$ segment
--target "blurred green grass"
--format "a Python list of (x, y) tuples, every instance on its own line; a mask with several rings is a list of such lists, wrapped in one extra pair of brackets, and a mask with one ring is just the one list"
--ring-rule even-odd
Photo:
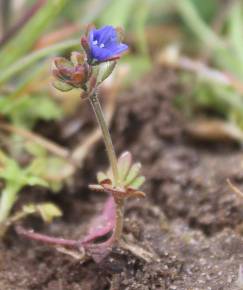
[[(40, 75), (49, 75), (49, 68), (50, 58), (59, 54), (68, 55), (72, 49), (80, 49), (79, 40), (81, 34), (90, 22), (100, 26), (108, 24), (123, 27), (126, 32), (126, 39), (130, 46), (130, 52), (122, 61), (130, 66), (130, 74), (128, 78), (130, 84), (155, 66), (156, 52), (171, 43), (179, 43), (184, 53), (194, 58), (202, 59), (208, 65), (230, 74), (240, 82), (243, 81), (243, 56), (242, 52), (243, 42), (243, 3), (239, 0), (216, 1), (206, 0), (182, 0), (178, 1), (162, 0), (126, 0), (122, 1), (110, 0), (56, 0), (52, 1), (38, 0), (23, 1), (24, 5), (19, 8), (19, 14), (14, 9), (18, 1), (1, 0), (1, 17), (0, 21), (3, 40), (7, 36), (8, 41), (0, 42), (0, 95), (5, 103), (10, 101), (9, 107), (14, 107), (20, 97), (29, 98), (34, 95), (46, 95), (53, 105), (53, 94), (48, 87), (47, 76), (38, 92), (27, 89), (30, 85), (42, 82)], [(240, 100), (236, 107), (243, 105), (241, 94), (233, 89), (221, 87), (226, 91), (232, 91), (232, 97)], [(210, 93), (210, 99), (218, 99), (208, 103), (217, 111), (218, 100), (222, 94), (216, 93)], [(4, 105), (0, 111), (5, 118), (12, 122), (11, 113), (7, 114)], [(54, 119), (58, 116), (52, 113), (55, 111), (51, 109), (46, 112), (45, 118)], [(195, 100), (200, 107), (201, 101), (200, 93), (195, 93)], [(33, 119), (33, 124), (44, 117), (37, 113)], [(234, 102), (229, 102), (230, 106), (234, 111)], [(26, 126), (25, 122), (19, 121), (19, 125)], [(226, 120), (228, 115), (228, 109), (224, 113)], [(202, 84), (208, 87), (212, 84)], [(21, 24), (16, 27), (16, 22)], [(223, 96), (221, 102), (225, 102)]]

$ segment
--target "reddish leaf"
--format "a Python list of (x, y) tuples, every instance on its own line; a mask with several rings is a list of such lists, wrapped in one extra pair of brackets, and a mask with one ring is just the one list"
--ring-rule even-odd
[[(113, 235), (113, 231), (115, 224), (115, 204), (114, 199), (111, 195), (106, 202), (103, 211), (100, 216), (96, 217), (91, 224), (91, 227), (87, 235), (84, 239), (80, 241), (80, 243), (98, 264), (111, 250), (114, 239)], [(99, 243), (99, 239), (101, 239), (105, 237), (105, 241)]]
[(36, 233), (32, 230), (27, 230), (20, 226), (17, 226), (16, 229), (17, 233), (27, 238), (49, 244), (56, 245), (60, 245), (65, 247), (78, 248), (84, 248), (89, 255), (93, 258), (95, 262), (99, 263), (112, 249), (113, 241), (114, 243), (113, 231), (115, 224), (115, 204), (114, 199), (111, 195), (107, 200), (104, 206), (102, 213), (96, 217), (95, 217), (87, 234), (83, 239), (78, 241), (59, 238), (51, 237), (47, 235)]

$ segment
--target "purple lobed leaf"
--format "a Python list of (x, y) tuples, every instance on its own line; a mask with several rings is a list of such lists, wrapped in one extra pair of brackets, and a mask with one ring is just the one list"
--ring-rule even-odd
[[(114, 240), (113, 234), (113, 230), (115, 226), (115, 203), (114, 199), (111, 195), (107, 200), (104, 206), (103, 212), (99, 216), (95, 217), (87, 234), (80, 242), (80, 243), (92, 257), (94, 261), (98, 263), (106, 256), (107, 256), (112, 249), (112, 247)], [(104, 242), (96, 243), (97, 239), (105, 237), (111, 232), (111, 236), (106, 240)]]
[(115, 222), (115, 204), (114, 199), (111, 195), (107, 200), (104, 206), (104, 208), (101, 214), (94, 218), (94, 219), (91, 224), (90, 230), (88, 232), (86, 237), (82, 240), (82, 244), (85, 244), (95, 240), (98, 238), (103, 236), (107, 234), (114, 228)]
[[(41, 242), (58, 246), (62, 246), (72, 248), (84, 248), (89, 255), (98, 263), (102, 261), (103, 258), (107, 256), (112, 249), (113, 243), (114, 241), (113, 230), (115, 226), (115, 204), (114, 199), (111, 195), (105, 203), (104, 208), (101, 214), (95, 217), (87, 234), (82, 240), (72, 240), (49, 236), (44, 234), (37, 233), (32, 230), (27, 230), (21, 226), (17, 226), (16, 230), (18, 234), (32, 240), (40, 241)], [(104, 242), (98, 242), (99, 237), (100, 239), (104, 238)]]

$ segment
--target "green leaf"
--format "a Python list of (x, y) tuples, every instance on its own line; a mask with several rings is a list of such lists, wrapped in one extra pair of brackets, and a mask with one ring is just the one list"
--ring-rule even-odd
[(100, 65), (99, 66), (99, 71), (97, 79), (98, 83), (101, 83), (102, 82), (110, 76), (114, 69), (116, 65), (116, 61), (110, 61), (105, 63), (104, 63)]
[(45, 222), (50, 223), (54, 218), (61, 217), (62, 215), (62, 211), (55, 205), (51, 203), (43, 203), (45, 204), (36, 205), (37, 209), (41, 215), (42, 218)]
[(97, 180), (99, 184), (100, 183), (105, 180), (108, 179), (107, 175), (106, 174), (102, 172), (98, 172), (97, 176)]
[(133, 181), (130, 185), (132, 188), (137, 189), (142, 186), (142, 185), (145, 181), (145, 177), (144, 176), (140, 176), (134, 180)]
[(0, 177), (4, 179), (9, 182), (11, 181), (14, 184), (22, 184), (22, 180), (23, 176), (21, 169), (15, 160), (10, 158), (8, 158), (4, 160), (2, 167), (0, 171)]
[(61, 118), (62, 116), (62, 111), (56, 102), (55, 102), (49, 97), (42, 96), (34, 97), (32, 95), (31, 100), (31, 108), (27, 108), (27, 110), (30, 115), (31, 112), (29, 111), (33, 110), (32, 112), (33, 119), (38, 118), (38, 119), (42, 119), (47, 121), (52, 120), (56, 120)]
[(36, 206), (33, 204), (27, 204), (29, 205), (25, 205), (22, 207), (22, 211), (27, 214), (30, 215), (28, 214), (32, 214), (36, 212)]
[(129, 185), (138, 175), (141, 169), (141, 163), (137, 163), (133, 164), (129, 171), (129, 172), (125, 180), (125, 185)]
[(48, 185), (48, 184), (43, 178), (35, 176), (28, 176), (24, 179), (25, 183), (24, 185), (35, 186), (39, 185), (40, 186), (47, 187)]
[(25, 186), (35, 186), (37, 185), (46, 187), (50, 184), (43, 178), (44, 172), (47, 167), (38, 168), (38, 161), (43, 159), (35, 159), (30, 165), (25, 168), (21, 168), (19, 164), (13, 159), (8, 157), (0, 150), (0, 166), (1, 164), (0, 177), (4, 180), (5, 186), (2, 191), (0, 201), (0, 222), (3, 222), (8, 216), (14, 204), (17, 199), (19, 191)]
[(62, 91), (63, 92), (67, 92), (72, 90), (73, 88), (72, 86), (68, 84), (58, 80), (54, 80), (52, 83), (53, 87), (54, 87), (58, 90)]
[(15, 98), (10, 98), (6, 97), (0, 99), (0, 113), (5, 116), (9, 118), (13, 123), (18, 124), (18, 126), (23, 126), (28, 128), (32, 128), (38, 120), (42, 119), (47, 121), (52, 120), (60, 119), (62, 117), (63, 113), (60, 107), (54, 100), (47, 96), (43, 96), (39, 95), (35, 96), (26, 95), (21, 97)]
[(132, 162), (132, 158), (131, 153), (126, 151), (119, 157), (118, 162), (118, 169), (119, 179), (122, 183), (126, 177), (128, 173)]

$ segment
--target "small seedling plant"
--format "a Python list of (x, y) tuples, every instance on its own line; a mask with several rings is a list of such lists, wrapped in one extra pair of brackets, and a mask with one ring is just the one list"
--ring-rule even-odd
[(94, 219), (86, 236), (79, 240), (69, 240), (61, 238), (54, 238), (27, 230), (20, 226), (17, 227), (17, 232), (25, 237), (54, 245), (66, 253), (75, 250), (85, 256), (92, 257), (96, 262), (100, 262), (112, 249), (112, 247), (120, 243), (123, 229), (124, 211), (125, 199), (132, 197), (144, 197), (145, 195), (139, 189), (146, 179), (140, 175), (141, 163), (133, 163), (131, 152), (125, 152), (118, 158), (117, 158), (106, 121), (103, 113), (98, 94), (99, 88), (103, 81), (110, 76), (122, 54), (128, 50), (128, 46), (122, 42), (122, 29), (109, 26), (105, 26), (97, 30), (95, 27), (90, 27), (85, 35), (81, 37), (81, 45), (83, 49), (81, 52), (72, 52), (69, 60), (62, 57), (56, 57), (53, 62), (52, 67), (52, 72), (55, 79), (53, 83), (54, 87), (62, 92), (66, 92), (75, 88), (82, 89), (81, 97), (89, 102), (92, 107), (102, 134), (110, 166), (107, 172), (98, 172), (97, 177), (97, 184), (90, 185), (90, 188), (96, 191), (106, 192), (109, 196), (104, 206), (102, 214)]
[(51, 203), (33, 204), (26, 204), (20, 210), (13, 214), (11, 212), (14, 205), (18, 199), (21, 192), (26, 186), (32, 187), (35, 186), (39, 186), (47, 188), (52, 188), (52, 190), (59, 189), (58, 185), (49, 183), (45, 180), (45, 176), (43, 175), (44, 169), (48, 164), (46, 160), (48, 157), (53, 164), (52, 157), (39, 156), (39, 158), (34, 158), (33, 161), (24, 168), (19, 165), (17, 161), (10, 157), (0, 150), (0, 180), (4, 183), (1, 194), (0, 203), (0, 238), (4, 235), (8, 227), (27, 216), (35, 214), (40, 215), (43, 220), (47, 222), (51, 222), (52, 218), (61, 216), (61, 212), (58, 207)]

